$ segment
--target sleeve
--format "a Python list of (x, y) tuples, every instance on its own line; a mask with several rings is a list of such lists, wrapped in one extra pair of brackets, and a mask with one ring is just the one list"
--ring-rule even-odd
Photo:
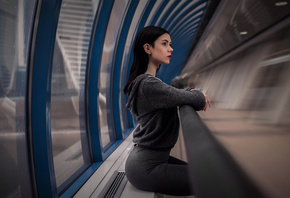
[(160, 108), (167, 108), (180, 106), (185, 105), (190, 105), (196, 110), (201, 110), (205, 105), (205, 99), (204, 95), (201, 91), (197, 90), (193, 90), (191, 91), (184, 89), (179, 89), (172, 86), (168, 85), (157, 78), (153, 77), (149, 77), (151, 78), (147, 78), (143, 85), (142, 90), (144, 95), (147, 99), (151, 106), (157, 109)]

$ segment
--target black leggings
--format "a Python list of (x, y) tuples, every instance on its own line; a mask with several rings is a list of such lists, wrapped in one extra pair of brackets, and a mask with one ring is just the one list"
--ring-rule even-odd
[(125, 169), (126, 176), (131, 184), (137, 188), (142, 190), (165, 194), (170, 195), (180, 196), (184, 196), (193, 195), (192, 185), (189, 179), (188, 168), (187, 163), (181, 160), (175, 158), (169, 155), (170, 151), (158, 151), (138, 146), (136, 145), (129, 155), (126, 162)]

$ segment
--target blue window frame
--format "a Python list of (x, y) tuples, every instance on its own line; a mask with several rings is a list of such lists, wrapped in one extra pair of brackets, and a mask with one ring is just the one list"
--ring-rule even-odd
[(52, 67), (51, 82), (51, 137), (56, 184), (58, 189), (59, 194), (74, 180), (90, 166), (92, 162), (90, 154), (89, 142), (87, 134), (86, 119), (85, 85), (89, 47), (95, 14), (99, 4), (98, 0), (82, 2), (63, 0), (61, 6), (56, 34)]
[(123, 87), (119, 86), (121, 85), (121, 79), (122, 63), (123, 53), (125, 49), (125, 45), (126, 39), (134, 14), (138, 4), (138, 1), (131, 1), (122, 27), (117, 47), (116, 52), (115, 64), (113, 74), (114, 75), (113, 82), (113, 108), (114, 114), (115, 128), (117, 139), (121, 139), (127, 136), (130, 131), (131, 130), (125, 130), (124, 127), (124, 121), (123, 114), (120, 114), (121, 110), (125, 105), (121, 100), (121, 96), (123, 93)]
[(107, 28), (103, 46), (101, 61), (100, 66), (98, 87), (99, 91), (98, 95), (99, 113), (99, 126), (101, 134), (102, 145), (105, 152), (117, 139), (114, 125), (113, 108), (112, 92), (111, 90), (113, 86), (112, 82), (114, 77), (113, 74), (114, 65), (116, 54), (116, 46), (118, 42), (121, 27), (122, 27), (124, 19), (127, 9), (129, 1), (127, 0), (119, 0), (115, 1), (112, 9)]

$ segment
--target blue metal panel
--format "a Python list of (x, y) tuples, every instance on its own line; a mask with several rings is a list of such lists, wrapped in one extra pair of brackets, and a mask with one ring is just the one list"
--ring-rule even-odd
[(187, 6), (188, 3), (191, 3), (189, 2), (193, 0), (186, 0), (184, 4), (181, 5), (178, 9), (174, 10), (174, 12), (169, 19), (167, 17), (167, 23), (165, 20), (164, 23), (162, 26), (169, 31), (168, 29), (167, 29), (170, 22), (174, 20), (175, 20), (176, 16), (181, 12), (182, 12), (185, 6)]
[(178, 36), (178, 37), (173, 40), (177, 43), (178, 43), (182, 41), (183, 40), (185, 40), (182, 38), (194, 38), (195, 35), (197, 31), (197, 27), (191, 27), (193, 28), (189, 28), (189, 31), (181, 34), (179, 35)]
[[(144, 13), (137, 29), (137, 33), (143, 28), (149, 15), (151, 10), (156, 2), (156, 0), (151, 0), (148, 4)], [(133, 48), (132, 46), (129, 60), (129, 62), (127, 70), (127, 80), (129, 77), (129, 72), (131, 68), (133, 60)], [(127, 111), (128, 118), (129, 122), (130, 128), (133, 128), (135, 124), (134, 124), (132, 116), (130, 112), (131, 111)]]
[[(180, 27), (175, 28), (174, 26), (171, 36), (179, 34), (182, 32), (188, 30), (186, 26), (190, 26), (201, 23), (202, 18), (204, 14), (204, 12), (203, 12), (205, 7), (195, 10), (191, 15), (186, 16), (179, 22), (182, 24), (178, 26)], [(196, 27), (199, 28), (199, 27), (200, 26)]]
[[(58, 187), (58, 193), (62, 195), (60, 196), (67, 196), (69, 194), (74, 193), (72, 192), (76, 193), (83, 184), (80, 179), (79, 176), (84, 180), (83, 176), (81, 176), (86, 170), (88, 168), (92, 165), (90, 164), (86, 166), (83, 166), (72, 174), (70, 177), (74, 179), (70, 179), (67, 180), (62, 184)], [(72, 190), (71, 185), (75, 186), (74, 187)], [(67, 188), (69, 185), (69, 190), (67, 190)], [(72, 180), (73, 180), (73, 184), (72, 185)], [(78, 179), (77, 180), (77, 181), (74, 180)]]
[[(156, 24), (157, 26), (165, 28), (164, 27), (164, 23), (169, 16), (176, 7), (180, 2), (181, 1), (177, 1), (173, 3), (167, 10), (163, 17), (159, 22), (160, 23)], [(162, 66), (161, 69), (158, 71), (156, 75), (165, 82), (169, 84), (168, 82), (170, 81), (166, 79), (164, 79), (164, 76), (167, 76), (163, 74), (164, 75), (159, 75), (163, 73), (162, 70), (163, 72), (164, 68)], [(171, 63), (170, 65), (172, 65)], [(171, 61), (172, 63), (172, 60)]]
[[(183, 10), (182, 11), (180, 15), (181, 16), (177, 16), (179, 17), (174, 19), (175, 21), (176, 22), (172, 24), (171, 27), (166, 26), (164, 27), (169, 28), (168, 31), (170, 31), (175, 25), (177, 23), (191, 11), (195, 9), (198, 6), (205, 2), (205, 0), (200, 0), (189, 7)], [(170, 24), (165, 24), (168, 25)]]
[(168, 4), (169, 0), (165, 0), (162, 4), (159, 9), (155, 14), (155, 15), (152, 21), (151, 20), (151, 25), (155, 25), (155, 24), (158, 19), (158, 18), (164, 9), (167, 4)]
[[(150, 13), (153, 7), (156, 2), (156, 0), (151, 0), (146, 9), (139, 24), (139, 26), (137, 30), (138, 33), (142, 28), (143, 28)], [(131, 53), (131, 57), (133, 57), (133, 50)], [(131, 63), (133, 62), (129, 62)], [(128, 64), (130, 65), (132, 64)]]
[(160, 27), (163, 27), (163, 25), (165, 21), (168, 17), (170, 14), (174, 9), (180, 2), (181, 1), (175, 1), (170, 7), (164, 15), (160, 22), (157, 24), (156, 25)]
[[(195, 22), (191, 24), (187, 24), (187, 26), (177, 27), (180, 29), (176, 31), (174, 31), (174, 35), (172, 35), (172, 39), (173, 37), (175, 42), (179, 39), (188, 39), (188, 38), (189, 37), (184, 37), (184, 35), (188, 35), (186, 34), (196, 31), (199, 27), (200, 23), (200, 19), (199, 18), (197, 22), (195, 19)], [(191, 41), (192, 39), (193, 38), (189, 38)], [(184, 30), (185, 29), (187, 30)]]
[(88, 99), (87, 103), (88, 113), (88, 130), (90, 134), (91, 140), (91, 145), (93, 153), (93, 158), (94, 162), (101, 162), (104, 158), (102, 149), (100, 133), (98, 123), (98, 92), (99, 94), (98, 85), (99, 69), (103, 47), (104, 40), (107, 27), (112, 7), (113, 7), (114, 0), (106, 0), (101, 2), (101, 4), (96, 15), (95, 22), (94, 21), (95, 26), (93, 43), (92, 44), (90, 56), (88, 60), (91, 60), (88, 66), (88, 84), (87, 82), (88, 91), (87, 95)]
[(52, 64), (56, 30), (61, 3), (61, 0), (43, 0), (42, 2), (38, 24), (38, 27), (36, 39), (34, 56), (32, 72), (32, 82), (31, 99), (30, 103), (31, 107), (31, 119), (34, 162), (36, 182), (38, 194), (39, 198), (48, 197), (57, 197), (57, 191), (53, 160), (51, 139), (50, 118), (50, 109), (51, 81)]
[[(196, 18), (186, 21), (183, 25), (182, 23), (182, 27), (178, 27), (174, 32), (173, 31), (172, 38), (180, 37), (183, 34), (189, 31), (190, 28), (192, 32), (193, 31), (199, 28), (200, 22), (201, 24), (201, 19), (203, 15), (202, 13), (201, 15), (198, 15), (201, 17), (196, 19)], [(194, 38), (189, 38), (191, 40)], [(193, 30), (191, 27), (193, 27), (194, 26)], [(187, 39), (187, 38), (183, 38), (186, 39)]]
[(73, 197), (73, 196), (76, 192), (87, 180), (96, 170), (99, 166), (100, 166), (101, 162), (97, 162), (99, 163), (95, 163), (86, 170), (64, 193), (59, 197), (62, 198), (69, 198)]
[[(171, 33), (172, 41), (172, 45), (174, 49), (173, 54), (170, 65), (161, 68), (157, 74), (158, 77), (168, 84), (171, 84), (172, 79), (177, 76), (180, 72), (187, 55), (190, 49), (191, 44), (194, 38), (193, 36), (191, 37), (185, 37), (179, 38), (180, 33), (181, 34), (186, 35), (193, 35), (191, 34), (184, 34), (181, 32), (187, 29), (185, 28), (180, 28), (176, 27), (178, 28), (172, 32), (169, 33)], [(189, 21), (187, 18), (189, 18), (193, 16), (197, 13), (202, 10), (205, 10), (207, 6), (200, 8), (193, 12), (189, 15), (187, 14), (197, 7), (205, 2), (205, 0), (200, 0), (195, 3), (189, 7), (185, 9), (180, 11), (181, 15), (176, 19), (174, 19), (174, 23), (169, 25), (171, 26), (169, 27), (163, 27), (165, 28), (169, 28), (169, 31), (174, 27), (181, 21), (179, 20), (183, 20), (186, 18), (188, 20), (185, 20), (187, 23), (191, 23), (195, 20), (193, 19)], [(192, 32), (193, 32), (197, 30), (191, 28)], [(202, 18), (204, 13), (198, 17)], [(195, 23), (191, 24), (189, 25), (195, 25)], [(163, 26), (163, 24), (160, 25)]]
[[(117, 46), (115, 62), (114, 67), (113, 88), (113, 110), (115, 126), (116, 136), (118, 140), (123, 139), (124, 135), (121, 128), (120, 118), (119, 101), (119, 94), (120, 76), (122, 60), (126, 39), (130, 26), (132, 19), (138, 4), (138, 1), (137, 1), (132, 0), (130, 4), (129, 8), (126, 15), (119, 39), (119, 42)], [(124, 105), (125, 107), (125, 104), (121, 104)]]
[(119, 146), (122, 141), (123, 140), (117, 140), (119, 141), (115, 141), (104, 153), (104, 159), (105, 159)]

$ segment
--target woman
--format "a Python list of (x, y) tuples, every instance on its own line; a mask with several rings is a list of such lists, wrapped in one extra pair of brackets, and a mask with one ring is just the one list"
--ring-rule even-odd
[(191, 105), (196, 110), (206, 110), (210, 103), (208, 97), (200, 91), (192, 89), (178, 89), (164, 83), (155, 76), (158, 69), (161, 64), (169, 64), (173, 49), (171, 47), (171, 39), (169, 33), (161, 27), (149, 26), (142, 29), (138, 34), (135, 41), (134, 50), (134, 56), (129, 78), (124, 90), (128, 97), (128, 102), (126, 106), (136, 117), (139, 124), (135, 129), (133, 135), (133, 141), (135, 144), (127, 159), (125, 169), (126, 175), (131, 184), (142, 190), (151, 191), (164, 194), (183, 196), (192, 195), (193, 193), (188, 176), (188, 164), (169, 155), (171, 150), (177, 141), (179, 129), (179, 120), (177, 112), (177, 107), (186, 104)]

